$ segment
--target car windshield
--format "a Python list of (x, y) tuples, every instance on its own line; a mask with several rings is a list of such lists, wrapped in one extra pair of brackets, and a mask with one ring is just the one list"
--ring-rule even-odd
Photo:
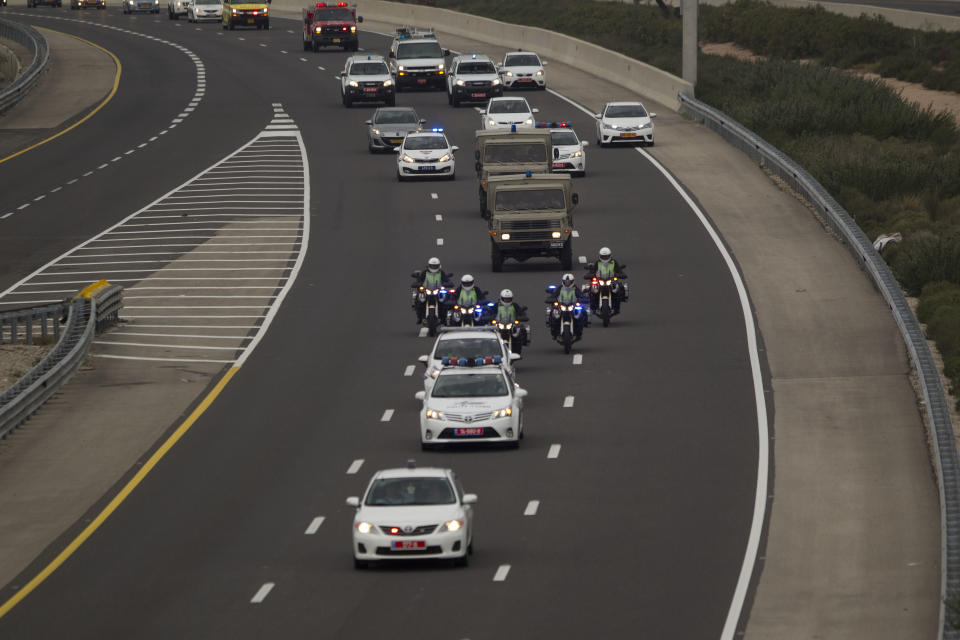
[(564, 191), (559, 188), (545, 188), (543, 189), (513, 190), (498, 190), (496, 194), (495, 207), (497, 211), (519, 211), (548, 209), (552, 210), (565, 209)]
[(417, 114), (411, 110), (392, 110), (390, 111), (378, 111), (374, 118), (374, 122), (378, 124), (418, 124), (418, 119)]
[(541, 66), (540, 61), (536, 55), (528, 54), (523, 54), (521, 55), (515, 55), (507, 56), (504, 63), (504, 66)]
[(533, 163), (546, 161), (546, 145), (542, 143), (530, 142), (530, 143), (486, 144), (484, 151), (484, 161), (490, 163)]
[(438, 377), (431, 393), (431, 397), (438, 398), (458, 398), (504, 396), (509, 393), (503, 376), (499, 372), (495, 374), (487, 373), (456, 374)]
[(499, 339), (465, 338), (447, 339), (439, 341), (433, 355), (434, 359), (441, 359), (445, 357), (474, 359), (498, 356), (503, 356)]
[(416, 136), (414, 137), (407, 137), (404, 144), (404, 148), (408, 150), (440, 150), (448, 148), (447, 140), (442, 136)]
[(406, 59), (427, 58), (443, 58), (443, 51), (437, 42), (421, 42), (419, 43), (405, 43), (398, 45), (396, 53), (396, 58), (400, 60)]
[(525, 113), (529, 113), (530, 110), (525, 100), (515, 100), (493, 101), (489, 104), (488, 113), (508, 113), (512, 114)]
[(353, 21), (354, 19), (353, 15), (348, 9), (322, 9), (315, 12), (314, 19), (320, 21)]
[(573, 131), (557, 131), (555, 132), (551, 132), (551, 138), (553, 145), (576, 145), (580, 143), (576, 135)]
[(638, 105), (614, 105), (608, 106), (605, 113), (605, 117), (610, 118), (635, 118), (646, 117), (647, 113), (642, 105), (636, 104)]
[(496, 70), (492, 63), (488, 62), (471, 62), (467, 63), (461, 63), (457, 69), (457, 73), (462, 75), (481, 74), (495, 74)]
[(369, 489), (364, 504), (368, 506), (397, 506), (454, 504), (456, 500), (453, 488), (448, 480), (442, 477), (422, 477), (404, 478), (382, 478), (375, 481)]
[(386, 75), (390, 73), (385, 63), (381, 62), (364, 62), (353, 64), (350, 68), (349, 75)]

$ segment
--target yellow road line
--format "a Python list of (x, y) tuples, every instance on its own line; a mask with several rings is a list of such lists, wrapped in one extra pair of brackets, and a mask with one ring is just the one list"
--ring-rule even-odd
[(110, 92), (102, 102), (95, 107), (92, 111), (75, 123), (52, 136), (14, 153), (4, 158), (0, 159), (0, 164), (49, 142), (65, 134), (81, 124), (90, 118), (109, 102), (114, 96), (118, 88), (119, 83), (122, 70), (122, 66), (117, 56), (108, 50), (92, 42), (71, 34), (66, 33), (40, 27), (34, 27), (36, 28), (49, 31), (63, 35), (68, 36), (101, 50), (112, 58), (116, 67), (116, 71), (112, 88)]
[(33, 578), (0, 607), (0, 619), (4, 616), (15, 606), (35, 589), (73, 554), (106, 520), (144, 479), (147, 475), (163, 457), (187, 432), (218, 396), (240, 367), (232, 366), (190, 415), (153, 454), (145, 464), (97, 516), (76, 538)]

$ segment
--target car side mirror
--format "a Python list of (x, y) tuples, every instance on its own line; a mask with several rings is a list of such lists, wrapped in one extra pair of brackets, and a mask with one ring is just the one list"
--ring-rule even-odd
[(573, 193), (571, 197), (571, 200), (574, 205), (578, 205), (580, 200), (579, 198), (579, 194), (577, 193)]
[(363, 22), (363, 18), (362, 16), (358, 16), (356, 20), (357, 20), (358, 23), (362, 23)]
[(451, 147), (452, 152), (455, 152), (459, 150), (459, 147), (455, 145)]
[(582, 141), (582, 147), (586, 147), (590, 145), (589, 141)]
[(537, 108), (532, 108), (531, 111), (533, 113), (539, 113), (539, 109)]
[(427, 120), (424, 118), (420, 118), (419, 120), (419, 124), (422, 125), (426, 124)]
[(527, 396), (528, 394), (527, 390), (523, 389), (524, 388), (520, 388), (516, 390), (515, 394), (517, 398), (523, 398)]
[(594, 114), (595, 119), (602, 119), (602, 114), (596, 113), (598, 114)]
[(411, 278), (418, 279), (422, 276), (422, 271), (420, 270), (415, 270), (411, 272)]
[(486, 116), (487, 112), (486, 110), (480, 110), (479, 113), (479, 115), (484, 116)]
[(393, 149), (394, 153), (400, 153), (401, 151), (401, 147), (398, 146)]
[(476, 504), (478, 500), (477, 494), (467, 493), (463, 495), (461, 502), (464, 505), (471, 505)]
[(443, 52), (444, 57), (448, 57), (452, 54), (451, 53), (449, 49), (444, 49)]
[(346, 504), (351, 507), (358, 508), (360, 504), (359, 497), (355, 496), (351, 496), (346, 499)]
[(656, 118), (657, 116), (658, 115), (654, 112), (650, 112), (649, 114), (650, 118)]
[(559, 153), (560, 153), (558, 148), (554, 148), (553, 151), (553, 155), (554, 159), (558, 159), (559, 157)]
[(425, 354), (418, 357), (418, 361), (425, 365), (425, 366), (428, 364), (429, 360), (429, 355)]
[(366, 119), (365, 124), (368, 125), (372, 126), (372, 120), (367, 120)]
[(523, 358), (521, 354), (511, 352), (509, 358), (510, 362), (514, 362)]
[(421, 401), (425, 400), (425, 391), (418, 391), (415, 395), (415, 399)]
[(392, 51), (391, 50), (388, 54), (388, 57), (391, 58), (395, 58), (395, 53)]

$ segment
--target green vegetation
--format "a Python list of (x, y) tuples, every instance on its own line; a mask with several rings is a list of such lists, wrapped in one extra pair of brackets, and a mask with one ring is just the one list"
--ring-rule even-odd
[[(740, 0), (721, 7), (700, 6), (700, 39), (705, 42), (734, 42), (768, 59), (757, 62), (700, 54), (697, 97), (721, 110), (771, 142), (803, 166), (848, 210), (870, 239), (882, 233), (900, 232), (904, 239), (902, 245), (888, 245), (884, 255), (906, 291), (921, 299), (919, 314), (942, 353), (954, 389), (960, 389), (960, 132), (952, 115), (908, 103), (880, 80), (869, 80), (843, 70), (871, 71), (938, 89), (960, 91), (960, 33), (928, 32), (898, 28), (877, 17), (846, 18), (818, 8), (782, 9), (758, 0)], [(419, 0), (418, 3), (544, 28), (593, 42), (679, 75), (682, 21), (672, 13), (647, 4), (577, 0)]]

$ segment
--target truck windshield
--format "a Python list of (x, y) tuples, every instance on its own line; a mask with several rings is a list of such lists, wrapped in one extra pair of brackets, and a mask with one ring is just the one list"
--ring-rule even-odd
[(316, 21), (344, 21), (353, 22), (354, 20), (353, 14), (348, 9), (318, 9), (313, 16)]
[(386, 75), (390, 73), (385, 63), (379, 62), (366, 62), (353, 64), (350, 69), (350, 75)]
[(438, 58), (443, 58), (443, 51), (437, 42), (422, 42), (420, 43), (405, 43), (398, 45), (396, 55), (397, 59)]
[(544, 188), (542, 189), (514, 190), (500, 190), (496, 191), (495, 206), (496, 211), (554, 210), (565, 209), (564, 191), (559, 188)]
[(546, 162), (546, 146), (542, 143), (510, 143), (508, 144), (486, 144), (484, 151), (484, 161), (488, 163), (541, 163)]

